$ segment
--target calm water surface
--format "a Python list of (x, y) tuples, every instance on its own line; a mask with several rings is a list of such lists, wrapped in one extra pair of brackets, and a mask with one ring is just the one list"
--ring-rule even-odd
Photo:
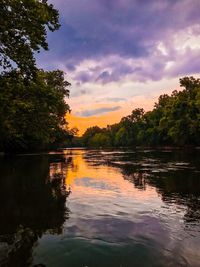
[(13, 157), (0, 157), (0, 204), (0, 266), (9, 266), (88, 267), (119, 267), (148, 266), (200, 266), (200, 151), (155, 151), (147, 150), (143, 151), (119, 150), (87, 150), (76, 149), (41, 155), (20, 155)]

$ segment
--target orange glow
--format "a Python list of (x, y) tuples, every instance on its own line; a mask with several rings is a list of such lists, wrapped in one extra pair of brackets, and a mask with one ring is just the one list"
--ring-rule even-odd
[(81, 136), (85, 131), (88, 127), (97, 126), (102, 127), (106, 127), (106, 126), (111, 124), (118, 123), (122, 117), (127, 115), (130, 113), (128, 112), (123, 112), (123, 114), (121, 110), (120, 111), (112, 112), (106, 114), (101, 116), (82, 117), (76, 116), (71, 113), (66, 115), (67, 122), (69, 123), (69, 128), (71, 128), (75, 127), (79, 129), (79, 135)]
[[(66, 157), (72, 157), (73, 161), (72, 165), (66, 169), (66, 174), (65, 183), (67, 188), (71, 188), (72, 192), (79, 197), (84, 197), (82, 196), (87, 195), (87, 199), (91, 195), (95, 195), (96, 200), (104, 194), (104, 196), (111, 197), (116, 196), (116, 191), (130, 198), (134, 197), (138, 199), (136, 200), (143, 199), (141, 200), (153, 198), (158, 195), (157, 194), (155, 189), (151, 187), (147, 187), (144, 193), (141, 194), (140, 190), (134, 187), (133, 184), (126, 180), (124, 178), (119, 168), (111, 167), (105, 165), (95, 166), (93, 165), (94, 159), (91, 163), (84, 159), (84, 157), (87, 152), (83, 150), (72, 150), (68, 149), (70, 150), (65, 150)], [(88, 178), (97, 181), (104, 181), (108, 186), (108, 188), (102, 190), (97, 188), (91, 187), (85, 187), (80, 181), (85, 178)], [(114, 188), (115, 190), (111, 189)]]
[[(77, 116), (72, 113), (67, 113), (66, 115), (66, 119), (68, 123), (69, 128), (71, 128), (75, 127), (79, 129), (79, 131), (78, 135), (80, 136), (84, 133), (87, 128), (94, 126), (105, 127), (112, 124), (120, 122), (121, 118), (130, 114), (131, 114), (132, 110), (139, 107), (143, 107), (146, 111), (151, 110), (153, 107), (154, 102), (157, 100), (157, 97), (155, 96), (149, 99), (141, 96), (138, 96), (131, 99), (130, 98), (130, 102), (124, 103), (121, 105), (121, 109), (116, 111), (109, 112), (98, 116), (83, 117)], [(85, 106), (86, 109), (94, 109), (98, 107), (106, 106), (104, 105), (92, 105), (90, 106)], [(77, 111), (78, 109), (74, 107), (72, 107), (72, 111)], [(114, 106), (114, 102), (113, 104), (108, 106), (110, 107)]]

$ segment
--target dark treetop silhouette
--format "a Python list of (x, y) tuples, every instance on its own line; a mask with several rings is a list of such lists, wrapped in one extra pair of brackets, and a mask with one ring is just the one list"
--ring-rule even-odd
[(58, 16), (58, 11), (50, 4), (46, 1), (34, 0), (27, 1), (3, 0), (0, 4), (0, 70), (0, 151), (13, 152), (47, 149), (60, 143), (70, 135), (67, 128), (67, 123), (65, 119), (65, 115), (70, 109), (64, 98), (69, 97), (69, 91), (66, 87), (70, 85), (64, 78), (64, 73), (60, 70), (48, 71), (38, 70), (36, 64), (34, 52), (40, 52), (40, 48), (48, 50), (47, 37), (47, 29), (54, 31), (59, 28)]

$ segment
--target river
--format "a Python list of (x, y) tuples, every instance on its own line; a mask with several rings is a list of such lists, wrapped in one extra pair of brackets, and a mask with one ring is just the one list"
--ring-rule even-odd
[(46, 154), (35, 154), (0, 157), (0, 204), (0, 266), (11, 266), (16, 267), (27, 266), (68, 267), (99, 267), (174, 266), (200, 266), (200, 151), (196, 150), (119, 150), (101, 150), (68, 149), (57, 152), (53, 152)]

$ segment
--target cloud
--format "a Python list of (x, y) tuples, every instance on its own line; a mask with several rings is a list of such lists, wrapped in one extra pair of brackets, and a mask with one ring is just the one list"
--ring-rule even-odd
[(74, 91), (72, 90), (71, 94), (70, 92), (70, 97), (78, 97), (90, 94), (91, 92), (91, 90), (87, 89), (80, 89), (78, 86), (78, 90)]
[[(192, 53), (188, 53), (188, 48), (200, 50), (200, 46), (196, 47), (200, 40), (194, 37), (200, 37), (200, 18), (199, 14), (200, 6), (200, 1), (188, 0), (154, 0), (150, 1), (128, 0), (89, 0), (85, 1), (73, 0), (51, 0), (55, 7), (59, 9), (60, 15), (61, 28), (56, 32), (48, 34), (48, 39), (50, 51), (48, 53), (41, 53), (39, 57), (39, 62), (40, 66), (48, 69), (59, 68), (66, 70), (73, 79), (75, 84), (96, 83), (105, 84), (123, 80), (128, 76), (130, 79), (143, 82), (150, 80), (160, 80), (163, 78), (181, 74), (179, 61), (190, 55), (192, 60)], [(190, 66), (182, 66), (188, 73), (188, 75), (199, 71), (199, 66), (191, 62)], [(95, 66), (87, 65), (84, 69), (80, 70), (80, 66), (83, 66), (85, 61), (92, 62), (96, 62)], [(173, 71), (169, 70), (169, 62), (174, 62)]]
[(117, 62), (113, 62), (113, 64), (107, 64), (109, 65), (102, 67), (105, 68), (107, 67), (111, 70), (109, 71), (102, 71), (98, 77), (97, 77), (96, 81), (101, 83), (103, 84), (111, 82), (120, 80), (123, 77), (129, 74), (134, 73), (134, 69), (133, 66), (130, 65), (125, 62), (118, 60), (118, 65)]
[(66, 66), (67, 70), (71, 71), (75, 71), (76, 69), (76, 67), (72, 64), (68, 63), (70, 64), (66, 64)]
[(91, 76), (88, 72), (84, 71), (80, 71), (82, 72), (77, 72), (76, 75), (76, 81), (83, 83), (85, 83), (91, 81)]
[(93, 60), (84, 60), (77, 66), (76, 71), (72, 72), (72, 76), (74, 80), (80, 84), (89, 83), (95, 83), (104, 84), (120, 80), (122, 78), (130, 74), (134, 73), (134, 66), (129, 61), (116, 55), (111, 55), (105, 58), (99, 59), (99, 61)]
[(84, 116), (90, 116), (91, 112), (103, 113), (109, 115), (99, 108), (92, 109), (90, 104), (99, 103), (104, 107), (116, 106), (119, 101), (122, 108), (126, 106), (130, 110), (137, 106), (150, 108), (151, 104), (150, 98), (156, 98), (169, 89), (178, 89), (178, 81), (181, 76), (199, 74), (200, 70), (199, 58), (200, 54), (200, 0), (155, 0), (149, 1), (139, 0), (50, 0), (59, 10), (61, 26), (59, 30), (53, 33), (48, 33), (49, 51), (37, 55), (39, 66), (46, 69), (53, 69), (58, 68), (64, 70), (69, 78), (72, 85), (70, 89), (71, 93), (68, 102), (74, 112)]
[(198, 49), (193, 50), (189, 49), (187, 49), (187, 53), (184, 57), (180, 54), (181, 55), (177, 56), (177, 60), (173, 62), (171, 62), (170, 66), (166, 72), (169, 77), (172, 76), (180, 76), (187, 75), (190, 73), (194, 74), (199, 73), (200, 73), (200, 66), (199, 62), (200, 54), (200, 50)]
[(84, 110), (80, 112), (76, 113), (76, 116), (85, 117), (90, 117), (95, 115), (99, 115), (114, 111), (116, 111), (122, 108), (119, 106), (115, 106), (113, 107), (106, 107), (100, 108), (89, 110)]
[(127, 101), (126, 100), (125, 98), (115, 97), (109, 97), (105, 98), (106, 101), (115, 102)]

